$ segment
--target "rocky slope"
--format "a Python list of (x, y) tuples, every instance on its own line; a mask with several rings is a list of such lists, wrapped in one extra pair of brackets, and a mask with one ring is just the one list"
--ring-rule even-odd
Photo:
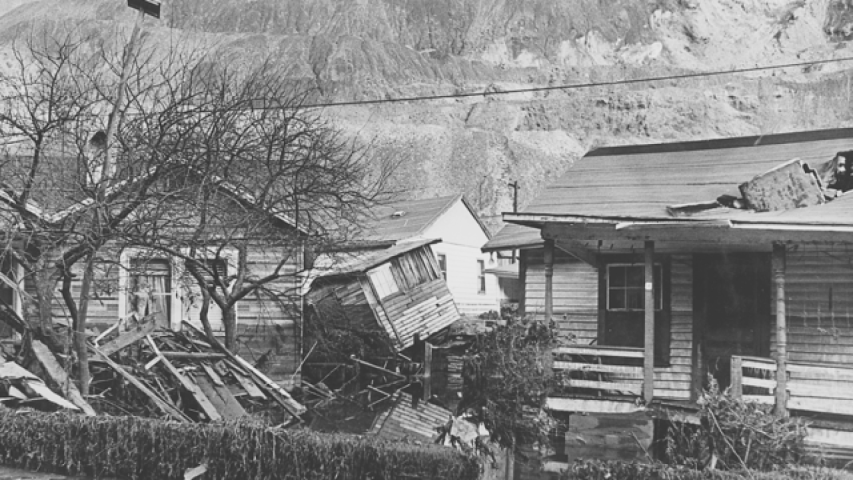
[[(290, 67), (291, 76), (317, 88), (318, 100), (327, 102), (475, 92), (485, 95), (467, 98), (326, 108), (322, 111), (343, 128), (374, 143), (378, 151), (398, 156), (404, 163), (396, 179), (399, 188), (415, 198), (463, 191), (493, 226), (499, 226), (499, 212), (511, 209), (511, 180), (520, 181), (520, 204), (525, 205), (543, 183), (559, 174), (592, 146), (680, 140), (851, 126), (851, 61), (732, 75), (504, 95), (492, 93), (516, 88), (609, 82), (615, 80), (722, 70), (853, 56), (853, 4), (848, 0), (523, 0), (165, 0), (162, 21), (145, 23), (156, 41), (180, 33), (215, 44), (224, 62), (250, 62), (271, 55)], [(119, 0), (5, 0), (0, 3), (0, 43), (5, 47), (34, 25), (75, 23), (84, 28), (105, 32), (131, 22), (134, 14)]]

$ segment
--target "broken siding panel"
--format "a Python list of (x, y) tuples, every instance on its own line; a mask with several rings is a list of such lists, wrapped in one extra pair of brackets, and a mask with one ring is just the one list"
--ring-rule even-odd
[(377, 420), (371, 432), (384, 440), (393, 441), (398, 441), (406, 439), (425, 440), (430, 440), (438, 435), (436, 428), (447, 423), (451, 416), (451, 411), (430, 403), (420, 402), (417, 407), (413, 409), (411, 396), (400, 392), (395, 398), (395, 406)]
[(393, 338), (398, 338), (399, 344), (403, 348), (413, 345), (413, 336), (417, 333), (431, 335), (447, 327), (460, 318), (456, 305), (443, 279), (437, 279), (417, 286), (412, 290), (391, 296), (381, 301), (381, 308), (375, 311), (384, 313), (393, 325)]
[[(797, 245), (796, 250), (787, 252), (786, 273), (786, 311), (788, 318), (788, 348), (789, 361), (837, 364), (850, 364), (853, 360), (853, 251), (848, 248), (832, 248)], [(775, 353), (775, 289), (772, 289), (771, 350)]]

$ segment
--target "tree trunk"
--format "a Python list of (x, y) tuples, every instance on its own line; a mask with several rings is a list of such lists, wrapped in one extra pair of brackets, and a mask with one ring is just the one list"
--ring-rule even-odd
[(222, 310), (222, 319), (225, 332), (225, 347), (229, 350), (236, 351), (237, 323), (236, 306), (231, 306)]
[(86, 335), (86, 329), (89, 300), (89, 294), (94, 273), (94, 254), (91, 254), (87, 260), (86, 267), (82, 281), (78, 312), (74, 332), (74, 344), (76, 351), (78, 363), (78, 376), (81, 394), (85, 397), (88, 396), (89, 389), (90, 374), (88, 362), (89, 357), (88, 346)]

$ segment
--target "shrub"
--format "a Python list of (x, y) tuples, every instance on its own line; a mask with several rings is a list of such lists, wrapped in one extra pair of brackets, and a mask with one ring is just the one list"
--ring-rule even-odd
[(700, 425), (671, 424), (666, 439), (666, 454), (668, 462), (697, 469), (706, 467), (715, 455), (717, 462), (716, 467), (724, 469), (739, 469), (746, 468), (765, 471), (773, 469), (780, 465), (799, 464), (806, 458), (804, 440), (807, 434), (806, 425), (802, 419), (778, 416), (772, 413), (772, 406), (745, 402), (734, 399), (726, 393), (720, 393), (713, 381), (705, 396), (699, 412)]
[(765, 472), (746, 470), (733, 470), (729, 471), (715, 470), (696, 470), (682, 466), (671, 466), (657, 463), (651, 464), (593, 461), (578, 461), (573, 464), (561, 475), (560, 479), (585, 480), (851, 480), (853, 475), (844, 471), (813, 467), (787, 467)]
[(305, 430), (288, 430), (254, 425), (249, 422), (226, 424), (186, 424), (134, 417), (85, 417), (68, 414), (21, 413), (0, 407), (0, 463), (27, 468), (72, 474), (147, 480), (182, 478), (185, 470), (204, 463), (208, 468), (204, 478), (227, 479), (385, 479), (410, 478), (451, 480), (476, 479), (480, 472), (477, 460), (448, 448), (430, 445), (422, 446), (399, 443), (388, 443), (372, 438), (350, 435), (321, 434)]

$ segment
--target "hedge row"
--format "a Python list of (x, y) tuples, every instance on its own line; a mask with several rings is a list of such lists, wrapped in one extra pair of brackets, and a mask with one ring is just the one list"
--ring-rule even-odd
[(185, 424), (133, 417), (85, 417), (67, 414), (21, 413), (0, 407), (0, 464), (65, 474), (140, 480), (181, 479), (186, 470), (205, 463), (208, 471), (202, 478), (217, 479), (338, 479), (413, 479), (474, 480), (480, 474), (477, 460), (445, 447), (390, 443), (358, 436), (321, 434), (305, 430), (287, 430), (241, 423), (233, 424)]
[(570, 480), (853, 480), (853, 474), (844, 471), (825, 468), (796, 466), (792, 467), (786, 467), (771, 471), (737, 470), (726, 471), (718, 470), (696, 470), (685, 467), (660, 464), (645, 464), (637, 463), (590, 461), (580, 461), (574, 463), (561, 475), (561, 479)]

